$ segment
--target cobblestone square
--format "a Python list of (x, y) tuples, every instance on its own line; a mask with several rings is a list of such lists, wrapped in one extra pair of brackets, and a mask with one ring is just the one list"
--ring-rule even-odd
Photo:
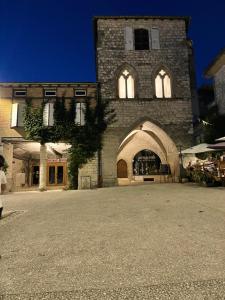
[(225, 188), (206, 188), (190, 184), (146, 184), (138, 186), (120, 187), (81, 191), (61, 191), (14, 193), (2, 196), (6, 217), (0, 220), (0, 299), (211, 299), (225, 299)]

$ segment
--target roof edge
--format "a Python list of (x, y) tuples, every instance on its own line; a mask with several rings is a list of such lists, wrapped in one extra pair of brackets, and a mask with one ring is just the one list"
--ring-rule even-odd
[(225, 48), (222, 48), (217, 55), (208, 66), (205, 70), (204, 73), (204, 74), (207, 78), (211, 78), (214, 74), (212, 70), (212, 69), (218, 61), (224, 54), (225, 56)]

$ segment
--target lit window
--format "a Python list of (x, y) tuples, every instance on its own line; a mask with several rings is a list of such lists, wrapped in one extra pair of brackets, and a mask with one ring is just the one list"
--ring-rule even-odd
[(119, 94), (119, 98), (134, 98), (134, 80), (132, 76), (129, 72), (130, 71), (124, 70), (119, 78), (118, 83)]
[(160, 70), (160, 71), (156, 77), (155, 80), (155, 85), (156, 97), (159, 98), (171, 98), (171, 80), (169, 76), (164, 70)]

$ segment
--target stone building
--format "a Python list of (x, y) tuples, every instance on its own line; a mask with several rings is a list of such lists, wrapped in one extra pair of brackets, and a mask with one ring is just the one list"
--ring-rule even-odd
[[(47, 114), (46, 124), (52, 125), (53, 107), (54, 98), (63, 95), (68, 98), (75, 98), (80, 104), (79, 113), (83, 112), (81, 108), (84, 97), (89, 96), (94, 99), (99, 95), (102, 101), (108, 101), (116, 113), (116, 121), (110, 125), (104, 135), (102, 151), (91, 161), (79, 171), (79, 188), (87, 188), (99, 186), (111, 186), (119, 184), (130, 184), (145, 181), (156, 181), (165, 180), (169, 177), (176, 181), (179, 174), (179, 149), (188, 147), (192, 144), (193, 132), (193, 114), (197, 114), (195, 96), (193, 57), (191, 42), (187, 37), (189, 18), (185, 17), (94, 17), (97, 83), (0, 83), (0, 130), (1, 144), (0, 151), (5, 156), (9, 166), (7, 174), (10, 190), (38, 185), (39, 168), (40, 144), (25, 140), (22, 125), (22, 113), (26, 97), (32, 98), (38, 103), (44, 99), (50, 99), (46, 109)], [(48, 147), (47, 170), (47, 184), (49, 188), (67, 186), (67, 164), (66, 145), (49, 143)], [(78, 122), (82, 122), (81, 114)]]
[[(40, 149), (40, 143), (25, 140), (25, 135), (23, 127), (23, 112), (25, 105), (26, 99), (32, 99), (35, 106), (41, 105), (44, 98), (47, 102), (45, 106), (43, 120), (50, 127), (53, 123), (54, 100), (58, 97), (64, 96), (65, 101), (73, 99), (77, 102), (76, 122), (82, 125), (84, 121), (83, 109), (85, 98), (88, 97), (95, 102), (96, 96), (96, 83), (0, 83), (0, 152), (6, 159), (8, 165), (7, 174), (9, 190), (20, 190), (24, 188), (37, 188), (39, 183)], [(47, 162), (46, 162), (47, 176), (46, 183), (48, 188), (61, 188), (68, 185), (67, 168), (67, 150), (69, 146), (62, 143), (55, 144), (53, 143), (47, 143)], [(87, 186), (93, 187), (97, 185), (97, 168), (96, 161), (92, 160), (87, 166), (80, 170), (80, 187)]]
[(108, 127), (104, 137), (104, 145), (101, 155), (101, 167), (100, 172), (103, 186), (144, 181), (156, 181), (161, 179), (161, 174), (171, 171), (172, 177), (176, 180), (179, 173), (179, 149), (188, 147), (192, 144), (193, 128), (192, 122), (193, 116), (193, 111), (196, 107), (195, 95), (192, 48), (187, 36), (189, 17), (134, 17), (94, 17), (97, 79), (100, 85), (100, 93), (102, 101), (109, 101), (117, 115), (116, 122)]
[(225, 49), (223, 49), (213, 61), (209, 66), (206, 71), (205, 74), (208, 78), (213, 78), (214, 80), (214, 86), (215, 104), (217, 105), (219, 113), (221, 114), (225, 114)]

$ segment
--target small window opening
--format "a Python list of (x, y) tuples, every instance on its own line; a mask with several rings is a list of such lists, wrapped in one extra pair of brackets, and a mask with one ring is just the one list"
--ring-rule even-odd
[(135, 48), (135, 50), (149, 50), (149, 34), (148, 30), (144, 29), (135, 29), (134, 32)]

